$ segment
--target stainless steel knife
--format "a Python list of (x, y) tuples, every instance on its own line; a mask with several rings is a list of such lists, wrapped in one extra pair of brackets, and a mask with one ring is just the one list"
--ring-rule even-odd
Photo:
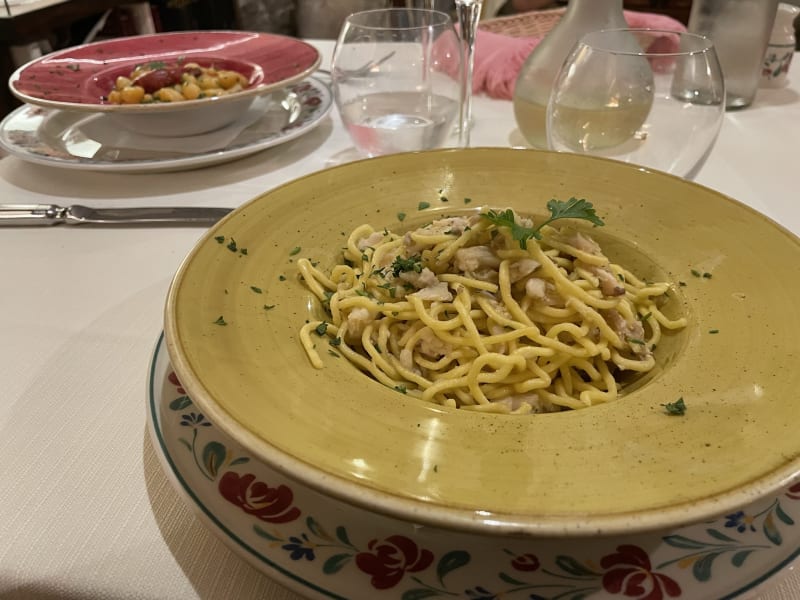
[(233, 209), (214, 207), (143, 207), (121, 208), (93, 208), (81, 205), (74, 205), (66, 207), (44, 204), (2, 204), (0, 208), (0, 226), (39, 226), (65, 224), (70, 225), (90, 224), (95, 225), (182, 225), (210, 226), (229, 213)]

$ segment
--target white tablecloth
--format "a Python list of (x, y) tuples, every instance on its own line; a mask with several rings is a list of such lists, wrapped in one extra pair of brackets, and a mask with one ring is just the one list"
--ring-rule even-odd
[[(0, 599), (115, 598), (258, 598), (297, 599), (296, 593), (286, 591), (233, 554), (196, 520), (163, 475), (145, 428), (145, 382), (150, 355), (162, 325), (163, 304), (171, 277), (202, 232), (195, 228), (95, 229), (58, 227), (0, 230)], [(33, 165), (8, 157), (0, 160), (0, 202), (83, 204), (102, 206), (163, 205), (237, 205), (289, 179), (335, 164), (351, 156), (349, 140), (335, 111), (316, 130), (294, 141), (225, 165), (181, 173), (129, 175), (71, 171)], [(760, 91), (753, 107), (727, 114), (719, 142), (696, 181), (744, 201), (800, 235), (800, 208), (795, 191), (800, 133), (800, 65), (794, 83), (785, 89)], [(507, 146), (515, 140), (511, 103), (480, 97), (476, 100), (473, 145)], [(760, 588), (755, 596), (769, 600), (800, 599), (800, 573), (788, 569)], [(332, 42), (314, 42), (329, 58)]]

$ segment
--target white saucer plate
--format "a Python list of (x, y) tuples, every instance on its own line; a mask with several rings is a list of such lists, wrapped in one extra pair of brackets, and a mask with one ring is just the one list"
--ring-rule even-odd
[[(324, 496), (260, 461), (214, 425), (189, 398), (171, 367), (162, 334), (156, 345), (149, 372), (147, 412), (148, 427), (155, 451), (168, 479), (199, 519), (233, 551), (270, 577), (308, 598), (421, 600), (427, 598), (507, 598), (511, 600), (696, 600), (719, 599), (756, 600), (792, 569), (800, 553), (800, 484), (717, 519), (671, 530), (610, 538), (564, 539), (488, 538), (449, 531), (442, 545), (421, 526), (376, 514), (368, 515), (336, 499)], [(415, 535), (428, 547), (420, 549), (410, 537)]]
[(8, 153), (28, 162), (67, 169), (132, 173), (186, 170), (225, 162), (261, 151), (295, 139), (316, 128), (332, 108), (332, 95), (326, 83), (313, 76), (302, 81), (257, 99), (241, 121), (219, 131), (185, 138), (158, 138), (146, 136), (133, 136), (116, 128), (106, 115), (75, 112), (24, 105), (10, 113), (0, 124), (0, 147)]

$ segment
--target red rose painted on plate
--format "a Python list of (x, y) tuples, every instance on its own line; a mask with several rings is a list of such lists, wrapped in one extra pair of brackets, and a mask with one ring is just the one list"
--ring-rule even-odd
[(602, 579), (604, 589), (611, 593), (624, 595), (639, 600), (662, 600), (666, 597), (677, 597), (681, 595), (681, 588), (677, 582), (665, 575), (653, 572), (649, 558), (646, 552), (637, 546), (631, 545), (619, 545), (616, 553), (604, 556), (601, 560), (601, 567), (606, 570)]
[(240, 475), (230, 471), (224, 474), (219, 482), (219, 491), (225, 499), (241, 508), (247, 513), (255, 516), (263, 521), (273, 523), (286, 523), (297, 519), (301, 513), (300, 509), (292, 505), (293, 495), (291, 489), (283, 485), (271, 487), (265, 483), (255, 480), (255, 476), (251, 474)]
[(517, 556), (512, 560), (511, 564), (514, 569), (519, 571), (530, 572), (536, 571), (540, 566), (540, 562), (536, 555), (526, 553)]
[(171, 384), (175, 386), (178, 393), (182, 394), (186, 394), (186, 392), (182, 385), (178, 379), (174, 371), (170, 371), (168, 375), (168, 380)]
[(355, 558), (356, 564), (360, 570), (372, 576), (371, 583), (376, 589), (389, 589), (398, 584), (403, 578), (406, 572), (416, 572), (423, 571), (433, 563), (433, 553), (425, 549), (420, 549), (414, 541), (401, 535), (394, 535), (380, 541), (376, 539), (368, 543), (369, 552), (359, 552)]
[(800, 483), (796, 483), (789, 488), (786, 494), (789, 498), (796, 500), (800, 500)]

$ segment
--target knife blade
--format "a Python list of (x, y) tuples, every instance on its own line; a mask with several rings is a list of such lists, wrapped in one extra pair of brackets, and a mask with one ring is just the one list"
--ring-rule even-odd
[(0, 204), (0, 226), (45, 226), (62, 224), (71, 225), (187, 225), (210, 226), (229, 213), (233, 209), (216, 207), (142, 207), (120, 208), (94, 208), (82, 205), (73, 205), (66, 207), (49, 204)]

